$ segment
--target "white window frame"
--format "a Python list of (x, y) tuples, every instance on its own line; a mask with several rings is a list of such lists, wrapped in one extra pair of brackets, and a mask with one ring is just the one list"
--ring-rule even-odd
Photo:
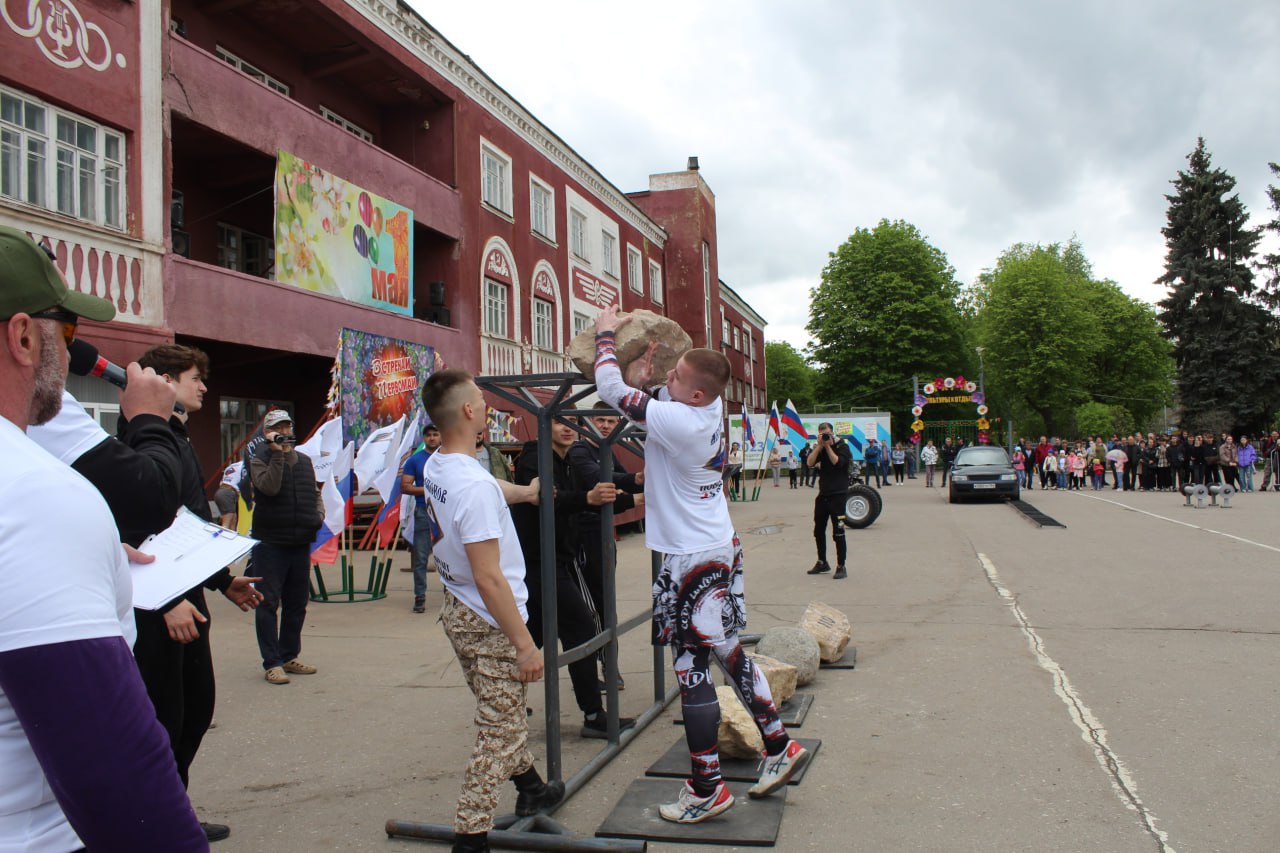
[(740, 330), (736, 327), (732, 329), (732, 342), (733, 349), (740, 351), (742, 347), (740, 334)]
[(649, 265), (650, 299), (657, 304), (663, 304), (663, 294), (662, 273), (660, 265), (655, 261), (650, 260)]
[(586, 213), (570, 206), (569, 211), (570, 252), (584, 261), (590, 263), (590, 248), (588, 244), (588, 217)]
[(492, 337), (511, 339), (510, 314), (511, 286), (493, 279), (485, 277), (484, 309), (484, 333)]
[(619, 266), (618, 239), (615, 233), (606, 228), (601, 230), (602, 266), (604, 273), (616, 280), (619, 275)]
[(593, 318), (586, 313), (575, 311), (573, 315), (574, 336), (575, 338), (584, 331), (591, 327), (593, 323)]
[(286, 96), (291, 95), (291, 86), (270, 75), (219, 45), (215, 48), (215, 55), (220, 59), (236, 68), (247, 76)]
[(556, 351), (555, 338), (555, 305), (547, 300), (535, 297), (533, 301), (533, 342), (535, 347), (548, 351)]
[(746, 322), (743, 322), (741, 326), (742, 344), (741, 348), (744, 353), (747, 352), (751, 336), (750, 332), (750, 328)]
[(730, 327), (731, 329), (730, 322), (724, 315), (722, 309), (722, 314), (721, 318), (722, 322), (722, 344), (727, 346), (729, 343), (731, 338)]
[(507, 217), (511, 217), (513, 209), (512, 186), (512, 160), (510, 156), (482, 138), (480, 163), (481, 171), (481, 197), (484, 205), (501, 213)]
[(320, 104), (317, 109), (322, 117), (370, 143), (374, 143), (374, 137), (372, 133), (332, 110)]
[(10, 113), (0, 112), (0, 197), (118, 231), (125, 231), (127, 219), (126, 139), (123, 133), (54, 106), (19, 90), (0, 86), (0, 92)]
[(629, 244), (627, 244), (627, 276), (629, 288), (635, 293), (644, 294), (644, 284), (642, 274), (642, 255), (639, 249)]
[[(530, 179), (530, 223), (531, 231), (555, 244), (555, 194), (552, 187), (531, 174)], [(539, 223), (537, 214), (541, 206), (542, 212), (541, 217), (543, 221)], [(544, 201), (544, 205), (537, 204), (540, 194)]]

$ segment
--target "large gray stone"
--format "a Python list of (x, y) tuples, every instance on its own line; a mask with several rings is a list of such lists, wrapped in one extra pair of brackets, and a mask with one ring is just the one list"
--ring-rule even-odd
[[(655, 384), (664, 383), (666, 374), (684, 353), (692, 348), (691, 337), (674, 321), (643, 308), (620, 316), (631, 316), (631, 321), (618, 330), (615, 341), (617, 358), (623, 371), (634, 361), (644, 355), (650, 341), (656, 341), (659, 345), (654, 357), (653, 380)], [(587, 379), (594, 379), (595, 339), (594, 326), (590, 326), (571, 341), (567, 352), (577, 368)]]
[(840, 611), (822, 602), (814, 601), (809, 604), (800, 621), (798, 626), (812, 634), (819, 645), (821, 660), (828, 663), (836, 661), (842, 657), (851, 638), (851, 627), (849, 619)]
[(769, 629), (763, 636), (755, 648), (757, 654), (773, 658), (797, 668), (797, 686), (803, 686), (811, 682), (818, 673), (820, 661), (820, 649), (818, 643), (810, 633), (799, 627), (782, 626)]
[(720, 709), (720, 724), (718, 738), (719, 750), (723, 756), (738, 758), (758, 758), (764, 749), (764, 743), (758, 727), (750, 713), (743, 705), (732, 688), (727, 686), (720, 686), (715, 689)]

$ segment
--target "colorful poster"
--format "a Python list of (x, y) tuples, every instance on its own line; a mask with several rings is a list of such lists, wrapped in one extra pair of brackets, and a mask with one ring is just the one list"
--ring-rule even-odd
[[(819, 423), (832, 422), (836, 434), (848, 441), (854, 459), (862, 460), (867, 438), (875, 438), (880, 442), (888, 442), (890, 438), (890, 416), (886, 413), (839, 413), (835, 414), (801, 414), (800, 419), (810, 436), (817, 436)], [(753, 433), (757, 443), (752, 447), (744, 447), (744, 464), (747, 469), (759, 467), (762, 457), (778, 439), (768, 427), (769, 412), (750, 414)], [(729, 442), (743, 442), (742, 418), (741, 414), (729, 416)], [(767, 431), (769, 441), (764, 440)]]
[(338, 390), (344, 442), (360, 442), (375, 429), (392, 424), (403, 415), (410, 421), (422, 410), (421, 386), (436, 368), (436, 352), (431, 346), (389, 338), (362, 331), (344, 328), (341, 332), (338, 366)]
[(275, 187), (275, 263), (276, 281), (412, 317), (413, 245), (412, 211), (356, 186), (282, 150), (278, 154)]

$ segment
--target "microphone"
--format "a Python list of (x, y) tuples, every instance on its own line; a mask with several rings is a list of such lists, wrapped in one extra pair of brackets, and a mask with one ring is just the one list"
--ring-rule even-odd
[(126, 388), (127, 378), (125, 370), (100, 355), (96, 347), (82, 339), (76, 338), (68, 348), (69, 358), (69, 371), (73, 374), (100, 378), (122, 389)]

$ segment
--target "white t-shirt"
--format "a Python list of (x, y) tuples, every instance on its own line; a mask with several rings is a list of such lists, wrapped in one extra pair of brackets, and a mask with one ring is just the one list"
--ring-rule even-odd
[(27, 427), (27, 436), (65, 464), (70, 465), (85, 453), (109, 438), (108, 433), (89, 415), (75, 398), (64, 389), (61, 409), (55, 417), (44, 425)]
[(723, 493), (722, 471), (727, 451), (722, 426), (722, 401), (718, 398), (707, 406), (697, 407), (669, 400), (665, 387), (647, 405), (645, 416), (648, 435), (645, 446), (644, 486), (645, 498), (646, 544), (649, 549), (666, 554), (688, 554), (730, 545), (734, 532)]
[(423, 474), (427, 513), (432, 529), (432, 552), (436, 561), (438, 573), (449, 591), (494, 627), (498, 627), (477, 589), (465, 545), (493, 539), (499, 540), (501, 571), (510, 586), (521, 617), (527, 621), (527, 591), (523, 556), (506, 501), (496, 479), (482, 468), (480, 462), (471, 454), (437, 452), (428, 457)]
[[(0, 652), (79, 640), (123, 636), (131, 646), (135, 638), (130, 571), (112, 516), (100, 494), (82, 476), (38, 446), (11, 422), (0, 417), (0, 458), (6, 460), (0, 480)], [(0, 851), (67, 851), (82, 846), (57, 803), (6, 695), (0, 690)]]

